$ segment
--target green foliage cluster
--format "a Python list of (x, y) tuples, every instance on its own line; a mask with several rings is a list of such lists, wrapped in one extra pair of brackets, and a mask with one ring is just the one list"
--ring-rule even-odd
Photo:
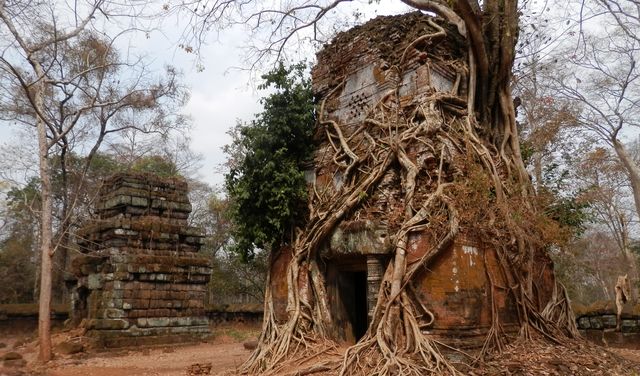
[(35, 217), (40, 205), (40, 195), (39, 180), (31, 179), (23, 188), (13, 188), (8, 191), (6, 196), (7, 204), (8, 228), (5, 235), (0, 241), (0, 283), (3, 287), (0, 291), (0, 304), (11, 303), (24, 303), (33, 301), (36, 272), (36, 255), (34, 251), (37, 245), (38, 223)]
[(556, 163), (551, 163), (543, 169), (543, 192), (538, 192), (539, 194), (548, 196), (550, 200), (545, 209), (546, 214), (563, 228), (568, 230), (575, 237), (581, 236), (584, 232), (588, 223), (591, 219), (588, 212), (589, 207), (588, 203), (579, 199), (581, 191), (574, 192), (568, 188), (570, 176), (569, 171), (565, 169), (561, 169), (560, 165)]
[(0, 290), (0, 304), (32, 302), (34, 297), (34, 287), (36, 275), (36, 265), (32, 251), (35, 245), (36, 239), (23, 233), (19, 234), (15, 234), (0, 243), (0, 280), (3, 286)]
[(226, 186), (231, 203), (231, 217), (234, 224), (233, 236), (235, 248), (244, 258), (251, 258), (256, 248), (270, 250), (290, 242), (296, 224), (300, 224), (305, 216), (307, 191), (304, 176), (304, 165), (311, 157), (313, 150), (312, 136), (315, 119), (313, 100), (309, 79), (305, 74), (305, 65), (301, 63), (287, 68), (282, 64), (262, 77), (265, 82), (258, 88), (274, 90), (271, 94), (261, 100), (264, 111), (248, 124), (239, 124), (231, 133), (234, 138), (232, 144), (225, 148), (230, 169), (226, 176)]
[[(582, 191), (574, 188), (574, 183), (570, 171), (566, 166), (571, 165), (566, 156), (562, 156), (562, 164), (553, 161), (544, 166), (542, 170), (542, 179), (537, 186), (537, 197), (538, 205), (544, 210), (544, 214), (558, 225), (563, 234), (568, 235), (564, 237), (565, 241), (578, 238), (585, 232), (588, 224), (592, 219), (589, 214), (589, 203), (581, 199)], [(523, 142), (521, 144), (522, 158), (528, 166), (532, 161), (531, 157), (535, 151), (528, 142)]]

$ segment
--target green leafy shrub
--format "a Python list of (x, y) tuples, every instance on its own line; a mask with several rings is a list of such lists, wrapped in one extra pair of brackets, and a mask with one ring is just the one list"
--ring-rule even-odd
[(281, 63), (277, 68), (262, 77), (265, 81), (259, 88), (274, 91), (260, 101), (265, 109), (248, 124), (238, 124), (231, 132), (234, 141), (225, 148), (230, 169), (226, 177), (226, 186), (231, 203), (231, 217), (234, 223), (233, 237), (235, 250), (245, 258), (252, 258), (256, 248), (270, 250), (290, 242), (296, 225), (301, 225), (305, 217), (307, 191), (304, 176), (304, 165), (311, 157), (313, 150), (312, 136), (315, 117), (309, 78), (305, 74), (305, 64), (298, 64), (287, 68)]

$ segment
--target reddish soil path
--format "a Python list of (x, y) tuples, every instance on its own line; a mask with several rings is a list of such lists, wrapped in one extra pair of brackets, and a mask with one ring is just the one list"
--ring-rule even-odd
[(117, 356), (106, 354), (102, 357), (99, 353), (87, 359), (66, 359), (57, 361), (45, 371), (43, 375), (52, 376), (119, 376), (123, 375), (140, 376), (184, 376), (188, 367), (195, 363), (205, 364), (209, 362), (212, 366), (212, 374), (217, 374), (222, 372), (235, 370), (251, 353), (244, 349), (242, 343), (234, 341), (229, 343), (222, 343), (217, 342), (185, 346), (152, 349), (140, 351), (133, 351)]
[[(0, 367), (0, 376), (24, 376), (28, 375), (49, 376), (180, 376), (232, 374), (250, 355), (250, 351), (244, 349), (243, 343), (248, 339), (255, 338), (259, 332), (258, 328), (234, 325), (223, 328), (212, 328), (214, 336), (210, 342), (194, 344), (82, 353), (67, 356), (59, 355), (45, 366), (39, 366), (36, 360), (37, 352), (37, 344), (32, 336), (0, 333), (0, 339), (6, 346), (0, 350), (0, 356), (8, 351), (18, 351), (28, 363), (27, 367), (12, 369)], [(540, 346), (534, 350), (530, 348), (511, 351), (494, 365), (490, 363), (479, 369), (474, 369), (474, 375), (495, 375), (506, 366), (519, 370), (512, 374), (527, 375), (640, 375), (640, 350), (610, 348), (606, 350), (598, 346), (588, 345), (581, 350), (550, 346)], [(69, 339), (75, 332), (58, 332), (54, 337), (54, 343)], [(195, 372), (190, 374), (186, 371), (195, 364), (203, 365), (203, 369), (211, 372)], [(296, 363), (283, 370), (294, 374), (302, 364)], [(13, 349), (16, 340), (25, 345), (19, 344)]]
[[(244, 348), (243, 343), (249, 339), (255, 339), (259, 334), (259, 327), (255, 325), (232, 324), (212, 327), (213, 337), (208, 342), (183, 345), (173, 345), (145, 348), (118, 349), (97, 352), (92, 350), (71, 355), (56, 354), (55, 359), (45, 365), (38, 364), (37, 359), (38, 348), (34, 333), (30, 330), (0, 331), (0, 341), (4, 346), (0, 351), (0, 356), (7, 352), (16, 351), (28, 362), (26, 367), (11, 368), (3, 367), (0, 361), (0, 376), (28, 375), (49, 376), (122, 376), (126, 375), (139, 376), (187, 376), (187, 369), (194, 364), (201, 364), (206, 369), (210, 367), (212, 375), (235, 371), (252, 353)], [(53, 346), (78, 336), (78, 330), (71, 331), (58, 331), (52, 336)]]

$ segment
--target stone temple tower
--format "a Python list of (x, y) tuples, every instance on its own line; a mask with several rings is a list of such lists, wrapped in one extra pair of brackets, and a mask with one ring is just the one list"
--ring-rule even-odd
[(188, 225), (187, 220), (192, 208), (187, 195), (187, 182), (180, 178), (166, 179), (144, 174), (118, 174), (106, 180), (101, 187), (96, 206), (97, 219), (90, 221), (78, 233), (78, 244), (82, 253), (72, 261), (72, 269), (78, 281), (73, 296), (73, 318), (87, 329), (87, 335), (95, 339), (99, 346), (116, 347), (194, 341), (209, 335), (208, 319), (204, 309), (204, 300), (211, 271), (208, 258), (198, 253), (202, 243), (202, 236), (199, 230)]
[[(312, 70), (312, 90), (318, 104), (319, 119), (316, 125), (314, 159), (305, 175), (309, 184), (309, 197), (332, 197), (350, 184), (347, 171), (352, 168), (371, 175), (376, 162), (365, 165), (367, 150), (375, 154), (376, 144), (391, 150), (401, 127), (424, 127), (413, 137), (403, 140), (408, 160), (422, 171), (416, 178), (416, 197), (427, 197), (435, 187), (433, 176), (437, 177), (441, 168), (438, 153), (421, 140), (447, 136), (433, 130), (442, 128), (422, 114), (446, 108), (448, 113), (464, 115), (467, 110), (466, 96), (468, 76), (466, 44), (452, 24), (419, 12), (393, 16), (382, 16), (339, 34), (317, 54), (317, 63)], [(391, 163), (374, 187), (359, 193), (360, 204), (342, 215), (318, 249), (318, 265), (324, 277), (331, 323), (326, 324), (327, 336), (338, 342), (355, 343), (365, 334), (374, 312), (384, 273), (396, 252), (397, 244), (393, 238), (400, 228), (407, 203), (402, 182), (405, 176), (399, 163)], [(475, 226), (462, 226), (452, 243), (415, 274), (411, 288), (412, 299), (427, 312), (418, 319), (423, 334), (454, 347), (481, 348), (495, 317), (506, 332), (517, 333), (520, 327), (517, 305), (507, 289), (495, 287), (508, 285), (496, 248)], [(285, 248), (275, 255), (270, 277), (275, 319), (282, 323), (288, 319), (288, 282), (284, 276), (292, 256), (291, 248)], [(540, 311), (550, 299), (554, 284), (551, 259), (539, 252), (535, 261), (536, 288), (541, 298), (538, 303)], [(416, 264), (439, 243), (427, 230), (411, 231), (406, 249), (408, 265)], [(343, 147), (343, 143), (360, 151), (360, 160), (350, 157)], [(448, 37), (439, 39), (423, 38), (444, 31)], [(406, 120), (412, 112), (411, 125)]]

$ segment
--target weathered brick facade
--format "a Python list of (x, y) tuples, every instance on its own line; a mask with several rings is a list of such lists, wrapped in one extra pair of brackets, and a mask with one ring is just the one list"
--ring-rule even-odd
[[(437, 98), (439, 106), (462, 112), (466, 110), (466, 45), (456, 38), (456, 30), (441, 20), (417, 12), (401, 16), (381, 17), (339, 35), (317, 55), (318, 61), (312, 72), (314, 93), (319, 103), (325, 101), (323, 117), (339, 124), (346, 139), (353, 137), (368, 125), (364, 121), (372, 109), (392, 91), (399, 93), (399, 108), (419, 105), (426, 97)], [(381, 280), (394, 248), (392, 236), (398, 227), (397, 218), (401, 218), (404, 205), (400, 173), (392, 167), (382, 179), (375, 191), (357, 211), (346, 216), (320, 251), (327, 280), (327, 294), (330, 298), (334, 339), (352, 342), (362, 334), (362, 326), (372, 314)], [(473, 347), (481, 345), (492, 322), (491, 287), (487, 272), (495, 276), (494, 286), (506, 286), (495, 251), (477, 240), (473, 228), (463, 228), (451, 247), (429, 263), (428, 267), (414, 278), (413, 290), (418, 299), (434, 314), (433, 322), (424, 325), (424, 330), (447, 343), (460, 347)], [(326, 140), (326, 126), (319, 125), (317, 129), (318, 146), (314, 160), (314, 169), (305, 173), (315, 192), (338, 190), (343, 183), (341, 172), (332, 159), (336, 146)], [(286, 281), (281, 280), (291, 254), (286, 248), (276, 258), (271, 277), (277, 318), (284, 321), (286, 317)], [(506, 330), (517, 329), (519, 316), (507, 288), (493, 288), (493, 296), (501, 324)], [(414, 164), (423, 166), (431, 176), (438, 176), (438, 160), (427, 149), (417, 143), (406, 150)], [(434, 246), (434, 241), (424, 232), (410, 235), (407, 264), (416, 261)], [(551, 291), (553, 284), (550, 260), (540, 255), (536, 273), (540, 289)], [(411, 44), (422, 35), (436, 32), (433, 20), (447, 31), (447, 37), (433, 41)], [(417, 194), (425, 194), (426, 184), (417, 183)]]
[(86, 224), (78, 233), (78, 244), (83, 254), (73, 260), (73, 268), (78, 280), (74, 295), (73, 318), (87, 329), (87, 335), (96, 339), (99, 345), (111, 347), (192, 341), (209, 335), (208, 319), (204, 310), (204, 300), (211, 271), (208, 258), (198, 253), (202, 243), (202, 233), (186, 223), (192, 208), (188, 199), (186, 182), (179, 178), (164, 179), (149, 175), (135, 174), (117, 174), (103, 183), (96, 206), (97, 219)]

